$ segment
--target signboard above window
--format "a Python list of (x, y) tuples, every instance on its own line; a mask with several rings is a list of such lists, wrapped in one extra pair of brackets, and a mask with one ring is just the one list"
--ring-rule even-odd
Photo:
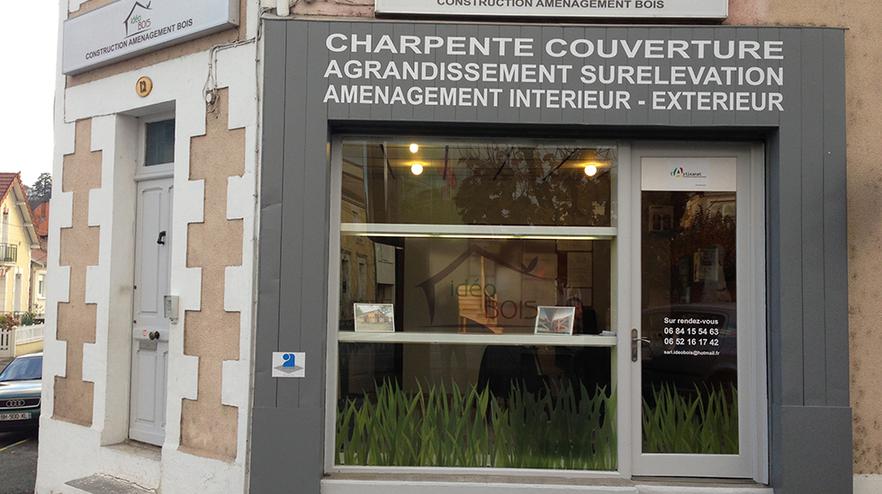
[(239, 0), (119, 0), (106, 6), (65, 21), (63, 38), (63, 74), (75, 74), (215, 32), (237, 26), (239, 22)]
[(723, 19), (728, 16), (728, 0), (376, 0), (376, 14), (459, 16), (534, 17), (622, 18)]

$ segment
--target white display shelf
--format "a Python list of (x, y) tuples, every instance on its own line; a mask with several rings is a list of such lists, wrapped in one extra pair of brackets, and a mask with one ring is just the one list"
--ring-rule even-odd
[(522, 334), (485, 334), (463, 333), (425, 333), (415, 332), (373, 333), (342, 331), (337, 336), (339, 342), (356, 343), (384, 343), (476, 345), (529, 346), (561, 346), (584, 347), (614, 347), (617, 343), (617, 337), (615, 333), (606, 332), (599, 335), (544, 335)]
[(617, 236), (617, 227), (568, 227), (526, 226), (508, 225), (504, 226), (494, 225), (437, 225), (361, 223), (342, 223), (341, 228), (341, 234), (371, 236), (421, 237), (456, 238), (524, 238), (566, 240), (588, 240), (611, 239)]

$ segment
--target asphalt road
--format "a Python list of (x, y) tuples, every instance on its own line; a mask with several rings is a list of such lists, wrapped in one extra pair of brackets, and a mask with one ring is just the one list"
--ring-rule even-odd
[(26, 432), (0, 433), (0, 491), (4, 494), (32, 494), (34, 490), (37, 469), (38, 435), (35, 430), (34, 432)]

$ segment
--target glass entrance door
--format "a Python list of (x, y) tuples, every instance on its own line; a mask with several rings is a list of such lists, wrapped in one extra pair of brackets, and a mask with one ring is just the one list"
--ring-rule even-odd
[(635, 475), (727, 477), (756, 478), (757, 406), (759, 397), (757, 343), (765, 334), (756, 302), (763, 283), (755, 276), (763, 254), (756, 241), (762, 238), (762, 221), (756, 222), (756, 215), (762, 213), (761, 183), (756, 188), (750, 147), (699, 147), (686, 153), (680, 148), (635, 147), (633, 157), (635, 209), (632, 217), (634, 249), (632, 258), (640, 263), (634, 277), (631, 343), (634, 471)]

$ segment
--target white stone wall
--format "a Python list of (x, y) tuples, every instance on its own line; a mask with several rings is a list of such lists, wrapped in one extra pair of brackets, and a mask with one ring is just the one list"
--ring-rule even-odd
[[(42, 416), (37, 486), (38, 493), (66, 492), (65, 482), (95, 474), (116, 476), (165, 493), (220, 492), (245, 492), (250, 414), (253, 285), (258, 149), (258, 42), (259, 0), (248, 0), (246, 42), (212, 52), (205, 51), (68, 88), (59, 66), (56, 95), (54, 185), (50, 223)], [(211, 65), (215, 66), (217, 87), (229, 87), (229, 128), (244, 127), (246, 135), (245, 175), (230, 181), (228, 217), (244, 219), (243, 266), (226, 270), (226, 285), (237, 289), (227, 291), (225, 304), (229, 310), (241, 311), (240, 360), (223, 364), (223, 403), (238, 407), (238, 436), (236, 461), (230, 462), (201, 458), (179, 451), (181, 399), (196, 399), (198, 359), (183, 354), (184, 310), (200, 308), (200, 270), (186, 268), (187, 223), (203, 220), (203, 183), (189, 180), (190, 138), (204, 133), (206, 108), (203, 92)], [(171, 292), (181, 297), (180, 321), (170, 329), (166, 439), (160, 454), (148, 454), (119, 445), (127, 439), (131, 342), (131, 288), (134, 217), (134, 166), (137, 153), (138, 126), (134, 117), (174, 109), (176, 119), (173, 238), (171, 261)], [(63, 155), (73, 153), (75, 121), (92, 117), (92, 150), (102, 150), (102, 187), (90, 193), (89, 225), (100, 227), (100, 263), (89, 270), (86, 283), (86, 301), (97, 303), (96, 343), (85, 346), (83, 371), (84, 379), (94, 383), (93, 422), (91, 428), (53, 420), (54, 377), (65, 375), (66, 343), (56, 339), (57, 306), (68, 298), (69, 268), (59, 266), (60, 230), (72, 223), (71, 194), (62, 192)], [(154, 91), (144, 99), (135, 94), (135, 82), (139, 76), (148, 76), (154, 81)], [(62, 18), (84, 2), (76, 0), (60, 0)]]

